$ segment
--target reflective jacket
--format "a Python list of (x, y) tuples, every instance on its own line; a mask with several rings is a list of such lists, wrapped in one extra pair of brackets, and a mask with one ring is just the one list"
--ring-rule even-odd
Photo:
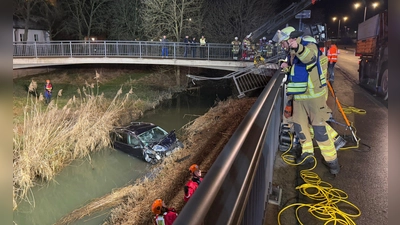
[(339, 53), (336, 45), (332, 45), (329, 49), (327, 54), (329, 61), (329, 62), (333, 63), (331, 62), (337, 62), (338, 58), (338, 53)]
[(240, 41), (233, 40), (231, 44), (233, 45), (232, 51), (235, 55), (236, 54), (239, 52), (241, 43)]
[(156, 215), (154, 218), (154, 225), (172, 225), (173, 223), (176, 219), (178, 215), (175, 210), (174, 208), (170, 208), (166, 210), (168, 211), (166, 212), (161, 215)]
[(304, 36), (306, 37), (298, 38), (297, 42), (299, 43), (297, 51), (291, 51), (291, 54), (287, 57), (289, 58), (288, 62), (291, 67), (290, 71), (289, 82), (287, 86), (287, 95), (295, 95), (294, 98), (297, 99), (306, 99), (315, 98), (323, 95), (325, 93), (318, 93), (323, 90), (327, 91), (322, 87), (326, 87), (326, 78), (323, 72), (320, 61), (321, 52), (318, 49), (315, 39), (309, 36)]
[(198, 187), (201, 182), (202, 182), (203, 178), (194, 177), (189, 181), (188, 181), (186, 185), (187, 187), (187, 193), (185, 193), (184, 197), (184, 201), (187, 202), (192, 196)]

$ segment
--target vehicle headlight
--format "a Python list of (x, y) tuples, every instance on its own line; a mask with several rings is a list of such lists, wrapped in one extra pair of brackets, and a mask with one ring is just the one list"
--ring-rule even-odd
[(160, 145), (155, 145), (151, 148), (155, 151), (159, 151), (157, 152), (166, 151), (167, 150), (164, 146)]

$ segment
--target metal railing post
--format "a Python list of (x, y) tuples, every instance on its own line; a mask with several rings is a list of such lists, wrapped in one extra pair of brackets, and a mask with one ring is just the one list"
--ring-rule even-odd
[(118, 43), (119, 43), (117, 40), (116, 45), (116, 55), (119, 56), (119, 47)]
[(107, 52), (106, 48), (107, 44), (106, 46), (106, 41), (104, 41), (104, 54), (106, 58), (107, 56)]
[(142, 58), (142, 45), (140, 40), (139, 43), (139, 58)]
[(37, 55), (37, 45), (35, 40), (34, 45), (35, 58), (39, 57)]
[(174, 53), (174, 59), (176, 59), (176, 44), (174, 41), (173, 45)]
[(210, 52), (210, 46), (208, 42), (207, 44), (207, 59), (210, 60), (210, 56), (209, 58)]
[(73, 42), (69, 41), (70, 51), (70, 56), (72, 59), (72, 43)]
[(63, 42), (61, 42), (61, 55), (64, 56)]

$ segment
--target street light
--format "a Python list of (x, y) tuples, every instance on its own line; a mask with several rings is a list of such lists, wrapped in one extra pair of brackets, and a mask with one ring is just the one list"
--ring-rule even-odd
[[(332, 20), (334, 21), (338, 20), (338, 31), (337, 35), (338, 37), (341, 36), (340, 33), (340, 25), (341, 19), (338, 19), (338, 17), (333, 17)], [(346, 16), (344, 18), (343, 16), (343, 21), (345, 21), (349, 18)]]
[[(367, 5), (365, 5), (364, 10), (364, 22), (366, 19)], [(373, 4), (372, 2), (372, 7), (375, 9), (379, 4), (378, 2), (374, 2)], [(355, 3), (354, 5), (355, 9), (357, 9), (362, 5), (359, 3)]]

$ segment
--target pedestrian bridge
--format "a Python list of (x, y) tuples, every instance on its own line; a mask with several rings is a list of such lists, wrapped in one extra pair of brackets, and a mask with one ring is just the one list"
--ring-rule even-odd
[[(144, 64), (184, 66), (206, 68), (234, 71), (253, 65), (252, 58), (246, 61), (236, 60), (232, 52), (232, 45), (228, 44), (208, 43), (204, 47), (197, 44), (188, 44), (176, 42), (170, 42), (166, 46), (162, 46), (161, 42), (129, 41), (53, 41), (49, 42), (13, 42), (13, 69), (63, 65), (84, 64)], [(161, 56), (162, 47), (168, 48), (168, 56)]]

